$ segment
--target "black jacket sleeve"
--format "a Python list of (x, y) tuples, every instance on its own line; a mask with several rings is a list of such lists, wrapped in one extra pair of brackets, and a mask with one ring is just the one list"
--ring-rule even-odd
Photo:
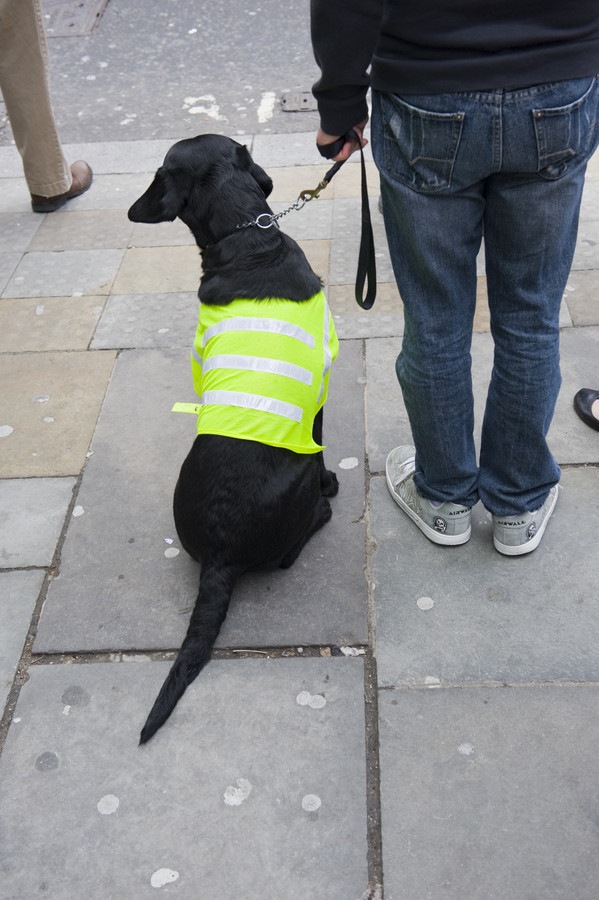
[(347, 131), (367, 118), (368, 114), (366, 96), (370, 83), (368, 71), (378, 39), (382, 14), (383, 0), (311, 0), (311, 31), (313, 52), (322, 75), (313, 87), (313, 93), (317, 101), (323, 130), (332, 135), (344, 135)]

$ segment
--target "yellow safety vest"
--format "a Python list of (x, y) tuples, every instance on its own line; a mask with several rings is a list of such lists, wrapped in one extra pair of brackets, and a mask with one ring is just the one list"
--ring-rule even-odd
[(332, 317), (322, 290), (308, 301), (296, 302), (283, 299), (252, 300), (240, 298), (221, 306), (201, 304), (191, 359), (194, 387), (201, 404), (175, 404), (174, 411), (198, 412), (197, 434), (214, 434), (255, 441), (305, 454), (315, 453), (324, 449), (313, 441), (312, 430), (315, 416), (327, 399), (330, 366), (338, 352), (338, 341)]

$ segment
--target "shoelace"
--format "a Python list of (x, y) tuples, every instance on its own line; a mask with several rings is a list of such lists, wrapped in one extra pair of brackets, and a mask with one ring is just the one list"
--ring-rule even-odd
[(413, 467), (415, 463), (415, 457), (410, 457), (402, 461), (401, 468), (401, 473), (398, 477), (394, 484), (394, 489), (408, 479), (411, 474), (413, 474)]

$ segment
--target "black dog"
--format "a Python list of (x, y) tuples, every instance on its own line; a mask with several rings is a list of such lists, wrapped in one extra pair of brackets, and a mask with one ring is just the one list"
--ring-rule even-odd
[[(259, 567), (290, 567), (310, 537), (332, 517), (328, 498), (339, 490), (335, 474), (326, 470), (320, 449), (322, 437), (322, 402), (308, 424), (311, 447), (294, 450), (253, 439), (252, 431), (236, 438), (209, 424), (207, 433), (199, 433), (182, 467), (174, 495), (174, 521), (183, 548), (202, 564), (199, 591), (185, 640), (141, 732), (140, 743), (145, 743), (168, 718), (182, 694), (209, 660), (212, 649), (226, 615), (234, 585), (240, 573)], [(298, 245), (274, 224), (266, 200), (272, 189), (272, 179), (253, 161), (247, 149), (229, 138), (211, 134), (177, 142), (169, 151), (149, 188), (132, 206), (128, 214), (131, 221), (151, 223), (180, 219), (189, 227), (201, 251), (203, 272), (198, 295), (206, 315), (225, 310), (225, 315), (251, 301), (262, 321), (272, 312), (273, 298), (284, 298), (293, 318), (320, 294), (330, 320), (319, 281)], [(230, 420), (245, 416), (247, 411), (233, 406), (223, 410)], [(200, 405), (202, 413), (220, 415), (220, 406)], [(265, 347), (270, 338), (259, 335), (256, 339)], [(326, 399), (326, 385), (320, 395)]]

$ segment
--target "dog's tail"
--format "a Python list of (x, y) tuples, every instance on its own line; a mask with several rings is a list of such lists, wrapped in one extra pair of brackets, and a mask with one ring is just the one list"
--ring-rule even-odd
[(226, 616), (237, 573), (234, 569), (203, 567), (201, 573), (199, 591), (186, 636), (181, 648), (151, 710), (140, 736), (140, 744), (145, 744), (167, 720), (189, 684), (194, 680), (204, 666), (209, 662), (213, 646)]

